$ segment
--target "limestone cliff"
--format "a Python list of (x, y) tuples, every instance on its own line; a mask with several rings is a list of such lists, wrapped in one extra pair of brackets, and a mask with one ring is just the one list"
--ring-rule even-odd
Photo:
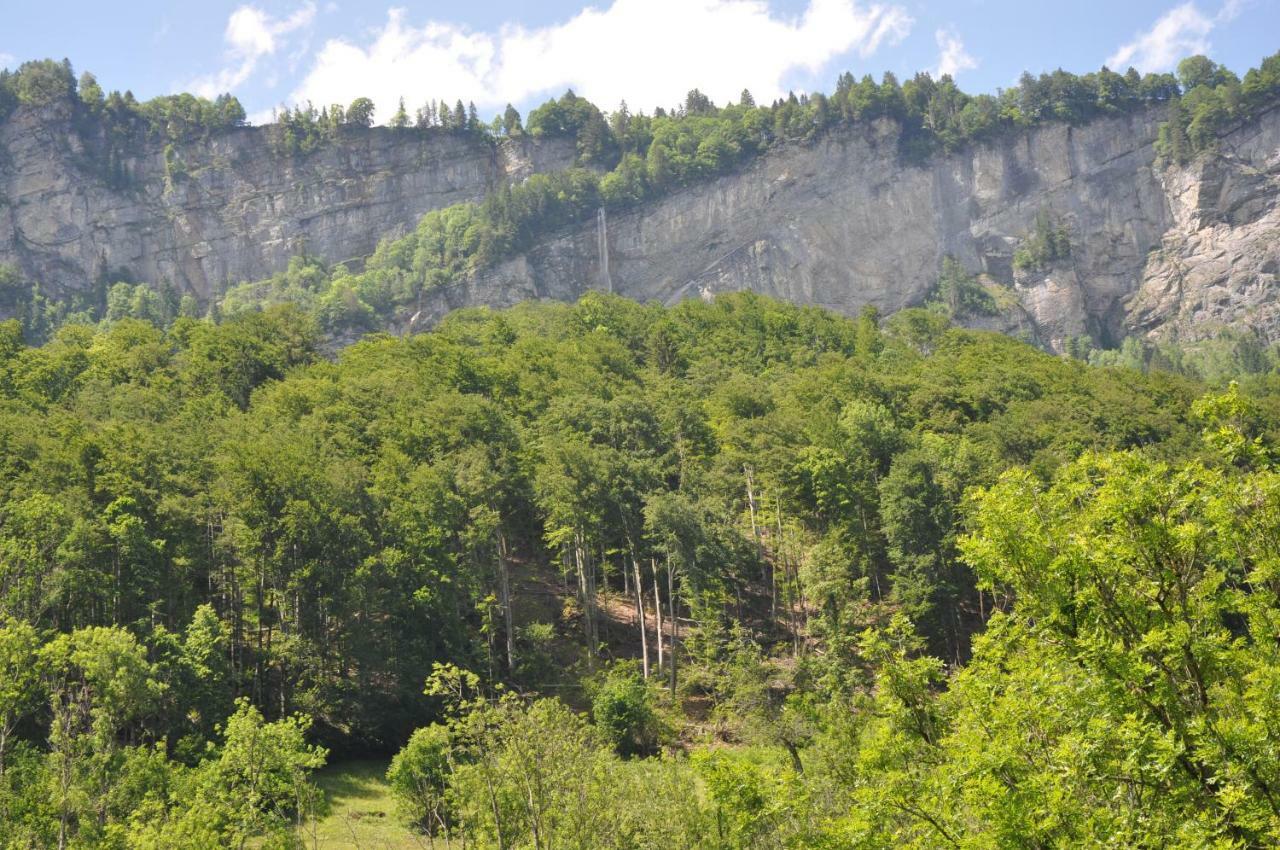
[(242, 281), (259, 279), (285, 267), (290, 256), (304, 249), (331, 263), (366, 257), (380, 238), (403, 231), (429, 210), (482, 197), (498, 183), (520, 179), (533, 171), (563, 169), (572, 163), (572, 144), (565, 140), (544, 144), (505, 142), (495, 145), (466, 134), (345, 128), (340, 139), (307, 155), (286, 156), (273, 152), (266, 128), (241, 128), (175, 145), (167, 154), (163, 142), (136, 139), (111, 175), (92, 135), (85, 136), (66, 103), (39, 109), (23, 108), (0, 124), (0, 264), (10, 264), (57, 296), (107, 279), (167, 284), (205, 300)]
[[(1217, 151), (1181, 168), (1160, 165), (1153, 150), (1160, 110), (1101, 120), (1083, 126), (1051, 125), (1007, 136), (917, 165), (902, 162), (894, 124), (829, 131), (811, 143), (780, 146), (734, 173), (549, 235), (528, 252), (426, 295), (401, 318), (402, 328), (423, 327), (453, 307), (480, 304), (502, 306), (527, 298), (574, 298), (592, 287), (663, 302), (741, 288), (851, 314), (872, 303), (887, 313), (923, 301), (948, 255), (999, 288), (1004, 313), (978, 323), (1027, 336), (1050, 349), (1079, 334), (1108, 345), (1131, 333), (1198, 339), (1226, 325), (1256, 328), (1269, 339), (1280, 339), (1277, 274), (1280, 251), (1280, 110), (1273, 110), (1225, 135)], [(366, 255), (380, 237), (405, 230), (427, 209), (481, 196), (491, 187), (538, 170), (566, 167), (573, 155), (568, 144), (490, 144), (458, 136), (377, 129), (354, 132), (304, 158), (273, 155), (263, 129), (245, 128), (184, 145), (175, 152), (184, 174), (174, 178), (158, 145), (140, 147), (126, 164), (130, 187), (118, 190), (94, 175), (77, 135), (56, 115), (20, 112), (0, 128), (0, 263), (16, 263), (29, 276), (61, 291), (124, 269), (133, 280), (167, 281), (207, 299), (230, 283), (269, 276), (302, 247), (332, 262)], [(1039, 214), (1049, 215), (1069, 234), (1070, 254), (1034, 272), (1014, 271), (1012, 259)]]
[[(1083, 127), (1049, 126), (981, 145), (916, 167), (900, 162), (893, 125), (827, 135), (814, 143), (777, 149), (741, 172), (608, 218), (606, 234), (598, 221), (564, 233), (489, 272), (423, 298), (418, 323), (468, 303), (507, 304), (529, 297), (572, 298), (588, 288), (606, 288), (639, 299), (673, 300), (736, 288), (853, 313), (870, 303), (887, 312), (923, 302), (948, 254), (988, 281), (1004, 284), (1012, 309), (977, 324), (1020, 333), (1051, 349), (1080, 334), (1109, 345), (1134, 331), (1195, 339), (1224, 324), (1255, 326), (1271, 339), (1280, 339), (1276, 279), (1280, 218), (1280, 112), (1274, 111), (1224, 137), (1220, 154), (1205, 156), (1185, 168), (1158, 167), (1153, 146), (1160, 117), (1155, 112), (1093, 122)], [(1011, 259), (1041, 211), (1052, 215), (1070, 234), (1070, 256), (1035, 274), (1015, 273)], [(601, 272), (599, 243), (608, 245), (608, 280)]]
[(1186, 340), (1205, 338), (1226, 327), (1257, 330), (1270, 342), (1280, 338), (1280, 107), (1257, 120), (1236, 129), (1222, 138), (1216, 155), (1202, 157), (1185, 169), (1171, 170), (1162, 175), (1173, 221), (1145, 265), (1138, 290), (1128, 305), (1127, 317), (1131, 330)]

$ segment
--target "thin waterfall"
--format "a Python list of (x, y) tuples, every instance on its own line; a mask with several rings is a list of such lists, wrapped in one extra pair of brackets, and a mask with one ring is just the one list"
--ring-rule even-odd
[(601, 206), (598, 210), (597, 220), (598, 254), (602, 288), (607, 292), (612, 293), (613, 289), (609, 265), (609, 256), (607, 222), (606, 210)]

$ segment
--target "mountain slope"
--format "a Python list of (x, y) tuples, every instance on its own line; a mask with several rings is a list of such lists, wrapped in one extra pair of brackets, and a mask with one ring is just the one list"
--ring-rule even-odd
[[(831, 129), (809, 142), (778, 145), (738, 171), (543, 237), (530, 250), (448, 286), (428, 291), (398, 319), (402, 329), (422, 327), (456, 306), (505, 306), (530, 297), (571, 299), (592, 288), (661, 301), (742, 288), (852, 314), (868, 304), (890, 312), (926, 299), (947, 256), (995, 288), (1002, 313), (968, 322), (1023, 335), (1053, 350), (1082, 335), (1107, 346), (1134, 332), (1193, 340), (1227, 327), (1258, 329), (1267, 339), (1280, 338), (1273, 291), (1280, 252), (1280, 112), (1273, 108), (1223, 136), (1216, 150), (1178, 168), (1158, 163), (1154, 143), (1164, 110), (1156, 108), (1074, 126), (1059, 122), (1013, 133), (914, 165), (901, 156), (896, 123), (886, 120)], [(384, 236), (404, 232), (427, 210), (481, 197), (499, 184), (572, 164), (568, 140), (509, 139), (495, 144), (465, 134), (354, 128), (307, 156), (274, 153), (266, 128), (241, 128), (167, 149), (143, 144), (125, 164), (126, 186), (103, 179), (65, 109), (20, 109), (0, 129), (0, 260), (59, 295), (118, 278), (167, 284), (207, 302), (238, 281), (266, 278), (303, 249), (327, 262), (359, 261)], [(1015, 254), (1033, 238), (1037, 218), (1062, 231), (1070, 247), (1048, 261), (1015, 270)]]

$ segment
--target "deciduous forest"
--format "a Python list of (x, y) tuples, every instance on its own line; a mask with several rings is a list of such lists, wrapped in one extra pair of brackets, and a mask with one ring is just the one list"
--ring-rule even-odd
[(327, 761), (385, 752), (400, 819), (433, 847), (718, 848), (1104, 846), (1265, 847), (1280, 839), (1275, 560), (1280, 540), (1280, 480), (1275, 469), (1277, 384), (1270, 374), (1221, 384), (1052, 357), (1006, 337), (952, 327), (936, 309), (848, 319), (743, 293), (664, 308), (594, 293), (576, 304), (456, 312), (429, 334), (370, 337), (326, 358), (313, 317), (287, 305), (213, 322), (180, 317), (166, 328), (135, 319), (63, 327), (40, 347), (24, 345), (18, 321), (2, 325), (0, 429), (0, 822), (6, 847), (292, 847), (325, 805), (311, 774)]

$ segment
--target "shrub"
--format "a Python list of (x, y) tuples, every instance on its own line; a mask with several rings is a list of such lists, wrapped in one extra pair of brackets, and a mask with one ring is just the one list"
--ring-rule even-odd
[(452, 769), (451, 760), (452, 743), (449, 729), (438, 723), (415, 730), (406, 746), (392, 759), (386, 778), (403, 811), (412, 822), (432, 832), (448, 827), (449, 817), (446, 794)]
[(614, 665), (594, 692), (592, 704), (592, 717), (600, 733), (613, 747), (618, 754), (624, 757), (653, 754), (658, 748), (660, 727), (648, 685), (638, 673), (633, 662)]

